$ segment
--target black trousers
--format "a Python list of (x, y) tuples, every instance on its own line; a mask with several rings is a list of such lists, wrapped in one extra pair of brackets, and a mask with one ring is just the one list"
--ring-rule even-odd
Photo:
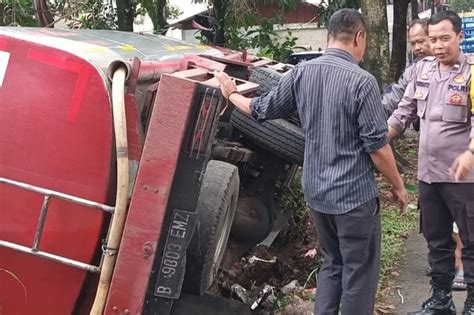
[(337, 315), (342, 303), (342, 314), (353, 315), (373, 315), (375, 299), (380, 267), (380, 251), (381, 227), (379, 205), (378, 199), (376, 198), (347, 213), (339, 215), (331, 215), (313, 211), (323, 259), (322, 265), (317, 278), (317, 288), (315, 308), (315, 315)]
[(455, 258), (454, 254), (456, 245), (452, 237), (452, 224), (454, 220), (459, 227), (459, 234), (464, 246), (462, 250), (462, 258), (464, 269), (464, 278), (467, 284), (474, 284), (474, 183), (435, 183), (429, 184), (419, 181), (419, 197), (421, 212), (421, 229), (428, 244), (429, 251), (428, 256), (429, 263), (431, 267), (431, 277), (452, 280), (455, 274)]

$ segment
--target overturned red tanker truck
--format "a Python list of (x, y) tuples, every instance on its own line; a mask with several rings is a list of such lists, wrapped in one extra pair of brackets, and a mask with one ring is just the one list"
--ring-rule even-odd
[(191, 44), (159, 36), (106, 31), (62, 30), (35, 28), (0, 28), (0, 314), (56, 315), (71, 314), (169, 314), (183, 291), (198, 295), (206, 293), (215, 280), (230, 237), (237, 242), (257, 244), (270, 233), (277, 212), (275, 204), (282, 190), (303, 160), (304, 138), (296, 114), (288, 118), (258, 124), (229, 105), (221, 95), (212, 72), (221, 69), (236, 78), (240, 92), (251, 95), (266, 93), (291, 66), (230, 51)]

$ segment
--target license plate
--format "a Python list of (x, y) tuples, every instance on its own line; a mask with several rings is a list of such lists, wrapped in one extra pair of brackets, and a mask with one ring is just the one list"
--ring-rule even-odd
[(156, 296), (171, 299), (178, 299), (180, 295), (185, 273), (186, 263), (186, 250), (190, 242), (196, 222), (196, 214), (176, 209), (174, 209), (161, 262), (154, 294)]

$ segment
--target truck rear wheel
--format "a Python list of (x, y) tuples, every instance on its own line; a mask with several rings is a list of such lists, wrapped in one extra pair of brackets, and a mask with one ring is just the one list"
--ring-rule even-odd
[[(302, 166), (303, 161), (305, 144), (303, 131), (299, 126), (286, 119), (269, 120), (262, 123), (257, 122), (245, 114), (234, 109), (231, 118), (231, 124), (251, 141), (268, 151), (286, 160)], [(254, 68), (248, 81), (260, 84), (258, 94), (265, 94), (278, 84), (282, 74), (267, 68)], [(296, 114), (289, 119), (300, 122)]]
[(196, 210), (198, 215), (198, 222), (193, 239), (188, 248), (186, 271), (184, 286), (187, 291), (193, 293), (202, 295), (207, 291), (214, 281), (227, 247), (227, 243), (236, 209), (240, 186), (239, 176), (237, 167), (231, 164), (214, 160), (212, 160), (208, 163), (202, 184)]

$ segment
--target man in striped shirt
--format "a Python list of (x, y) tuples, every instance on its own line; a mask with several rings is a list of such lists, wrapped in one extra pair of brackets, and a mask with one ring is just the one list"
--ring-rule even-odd
[(374, 77), (359, 67), (358, 62), (362, 59), (366, 46), (366, 26), (361, 14), (354, 9), (342, 9), (331, 16), (328, 28), (328, 48), (321, 57), (298, 65), (280, 80), (279, 84), (270, 93), (251, 99), (240, 95), (235, 85), (225, 73), (217, 72), (216, 76), (220, 83), (223, 96), (227, 98), (240, 110), (251, 115), (258, 121), (284, 117), (298, 110), (305, 137), (305, 150), (303, 172), (303, 187), (306, 200), (314, 215), (324, 261), (319, 272), (315, 311), (317, 315), (338, 314), (342, 302), (342, 314), (373, 315), (380, 261), (380, 219), (377, 187), (374, 177), (374, 164), (393, 186), (393, 195), (400, 201), (401, 211), (405, 209), (408, 197), (394, 160), (386, 135), (388, 131), (378, 86)]

